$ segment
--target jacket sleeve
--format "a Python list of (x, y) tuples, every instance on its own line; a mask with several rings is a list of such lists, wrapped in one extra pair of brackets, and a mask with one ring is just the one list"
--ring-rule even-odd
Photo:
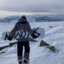
[(10, 33), (10, 37), (14, 37), (15, 34), (18, 29), (18, 28), (17, 24), (16, 24), (13, 29), (12, 29)]
[(31, 28), (30, 24), (28, 22), (27, 31), (31, 36), (33, 34), (33, 30)]

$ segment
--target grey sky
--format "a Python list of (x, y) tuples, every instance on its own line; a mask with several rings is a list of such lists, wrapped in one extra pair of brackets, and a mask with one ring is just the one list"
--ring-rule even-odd
[(2, 10), (6, 11), (4, 10), (9, 11), (14, 11), (27, 12), (64, 12), (64, 0), (0, 0), (0, 10)]

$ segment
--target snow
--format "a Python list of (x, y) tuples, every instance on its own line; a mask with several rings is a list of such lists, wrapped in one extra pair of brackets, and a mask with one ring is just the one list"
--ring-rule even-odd
[[(30, 24), (32, 28), (37, 27), (39, 27), (44, 28), (45, 32), (45, 34), (44, 38), (40, 38), (36, 39), (38, 41), (36, 42), (30, 42), (31, 51), (30, 54), (30, 64), (64, 64), (64, 21), (57, 22), (53, 21), (55, 22), (36, 22), (30, 23)], [(17, 49), (16, 44), (15, 46), (9, 47), (3, 50), (7, 52), (1, 55), (0, 56), (0, 64), (18, 64), (17, 57)], [(14, 27), (15, 23), (11, 22), (12, 23), (0, 23), (0, 37), (1, 39), (1, 36), (2, 32), (7, 31), (9, 31)], [(39, 46), (41, 40), (44, 40), (45, 41), (52, 46), (55, 46), (56, 50), (56, 52), (54, 53), (48, 49), (44, 46), (42, 47)], [(0, 43), (0, 47), (7, 45), (11, 42), (7, 41), (4, 41), (0, 39)], [(50, 27), (51, 26), (53, 27)]]

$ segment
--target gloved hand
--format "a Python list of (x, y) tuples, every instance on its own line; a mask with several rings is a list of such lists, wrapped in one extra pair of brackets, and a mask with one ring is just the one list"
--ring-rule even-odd
[(37, 38), (37, 36), (33, 33), (31, 36), (34, 38)]
[[(40, 36), (40, 33), (37, 33), (38, 28), (34, 29), (33, 30), (33, 34), (31, 36), (34, 38), (36, 38)], [(36, 34), (37, 34), (37, 35), (36, 36)]]
[[(36, 38), (40, 36), (40, 34), (38, 33), (33, 33), (31, 36), (34, 38)], [(36, 34), (38, 35), (35, 35)]]
[(8, 39), (9, 40), (11, 41), (12, 39), (13, 38), (9, 36)]

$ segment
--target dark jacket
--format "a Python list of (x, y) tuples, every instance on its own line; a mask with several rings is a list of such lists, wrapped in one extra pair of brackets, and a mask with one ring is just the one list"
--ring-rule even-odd
[[(29, 34), (32, 35), (33, 33), (33, 31), (32, 31), (30, 26), (28, 22), (26, 20), (22, 19), (20, 20), (19, 18), (19, 20), (16, 24), (14, 28), (11, 30), (10, 35), (12, 37), (14, 37), (17, 31), (20, 31), (21, 35), (21, 38), (16, 39), (19, 41), (29, 41)], [(23, 38), (22, 32), (23, 33), (25, 34)]]

